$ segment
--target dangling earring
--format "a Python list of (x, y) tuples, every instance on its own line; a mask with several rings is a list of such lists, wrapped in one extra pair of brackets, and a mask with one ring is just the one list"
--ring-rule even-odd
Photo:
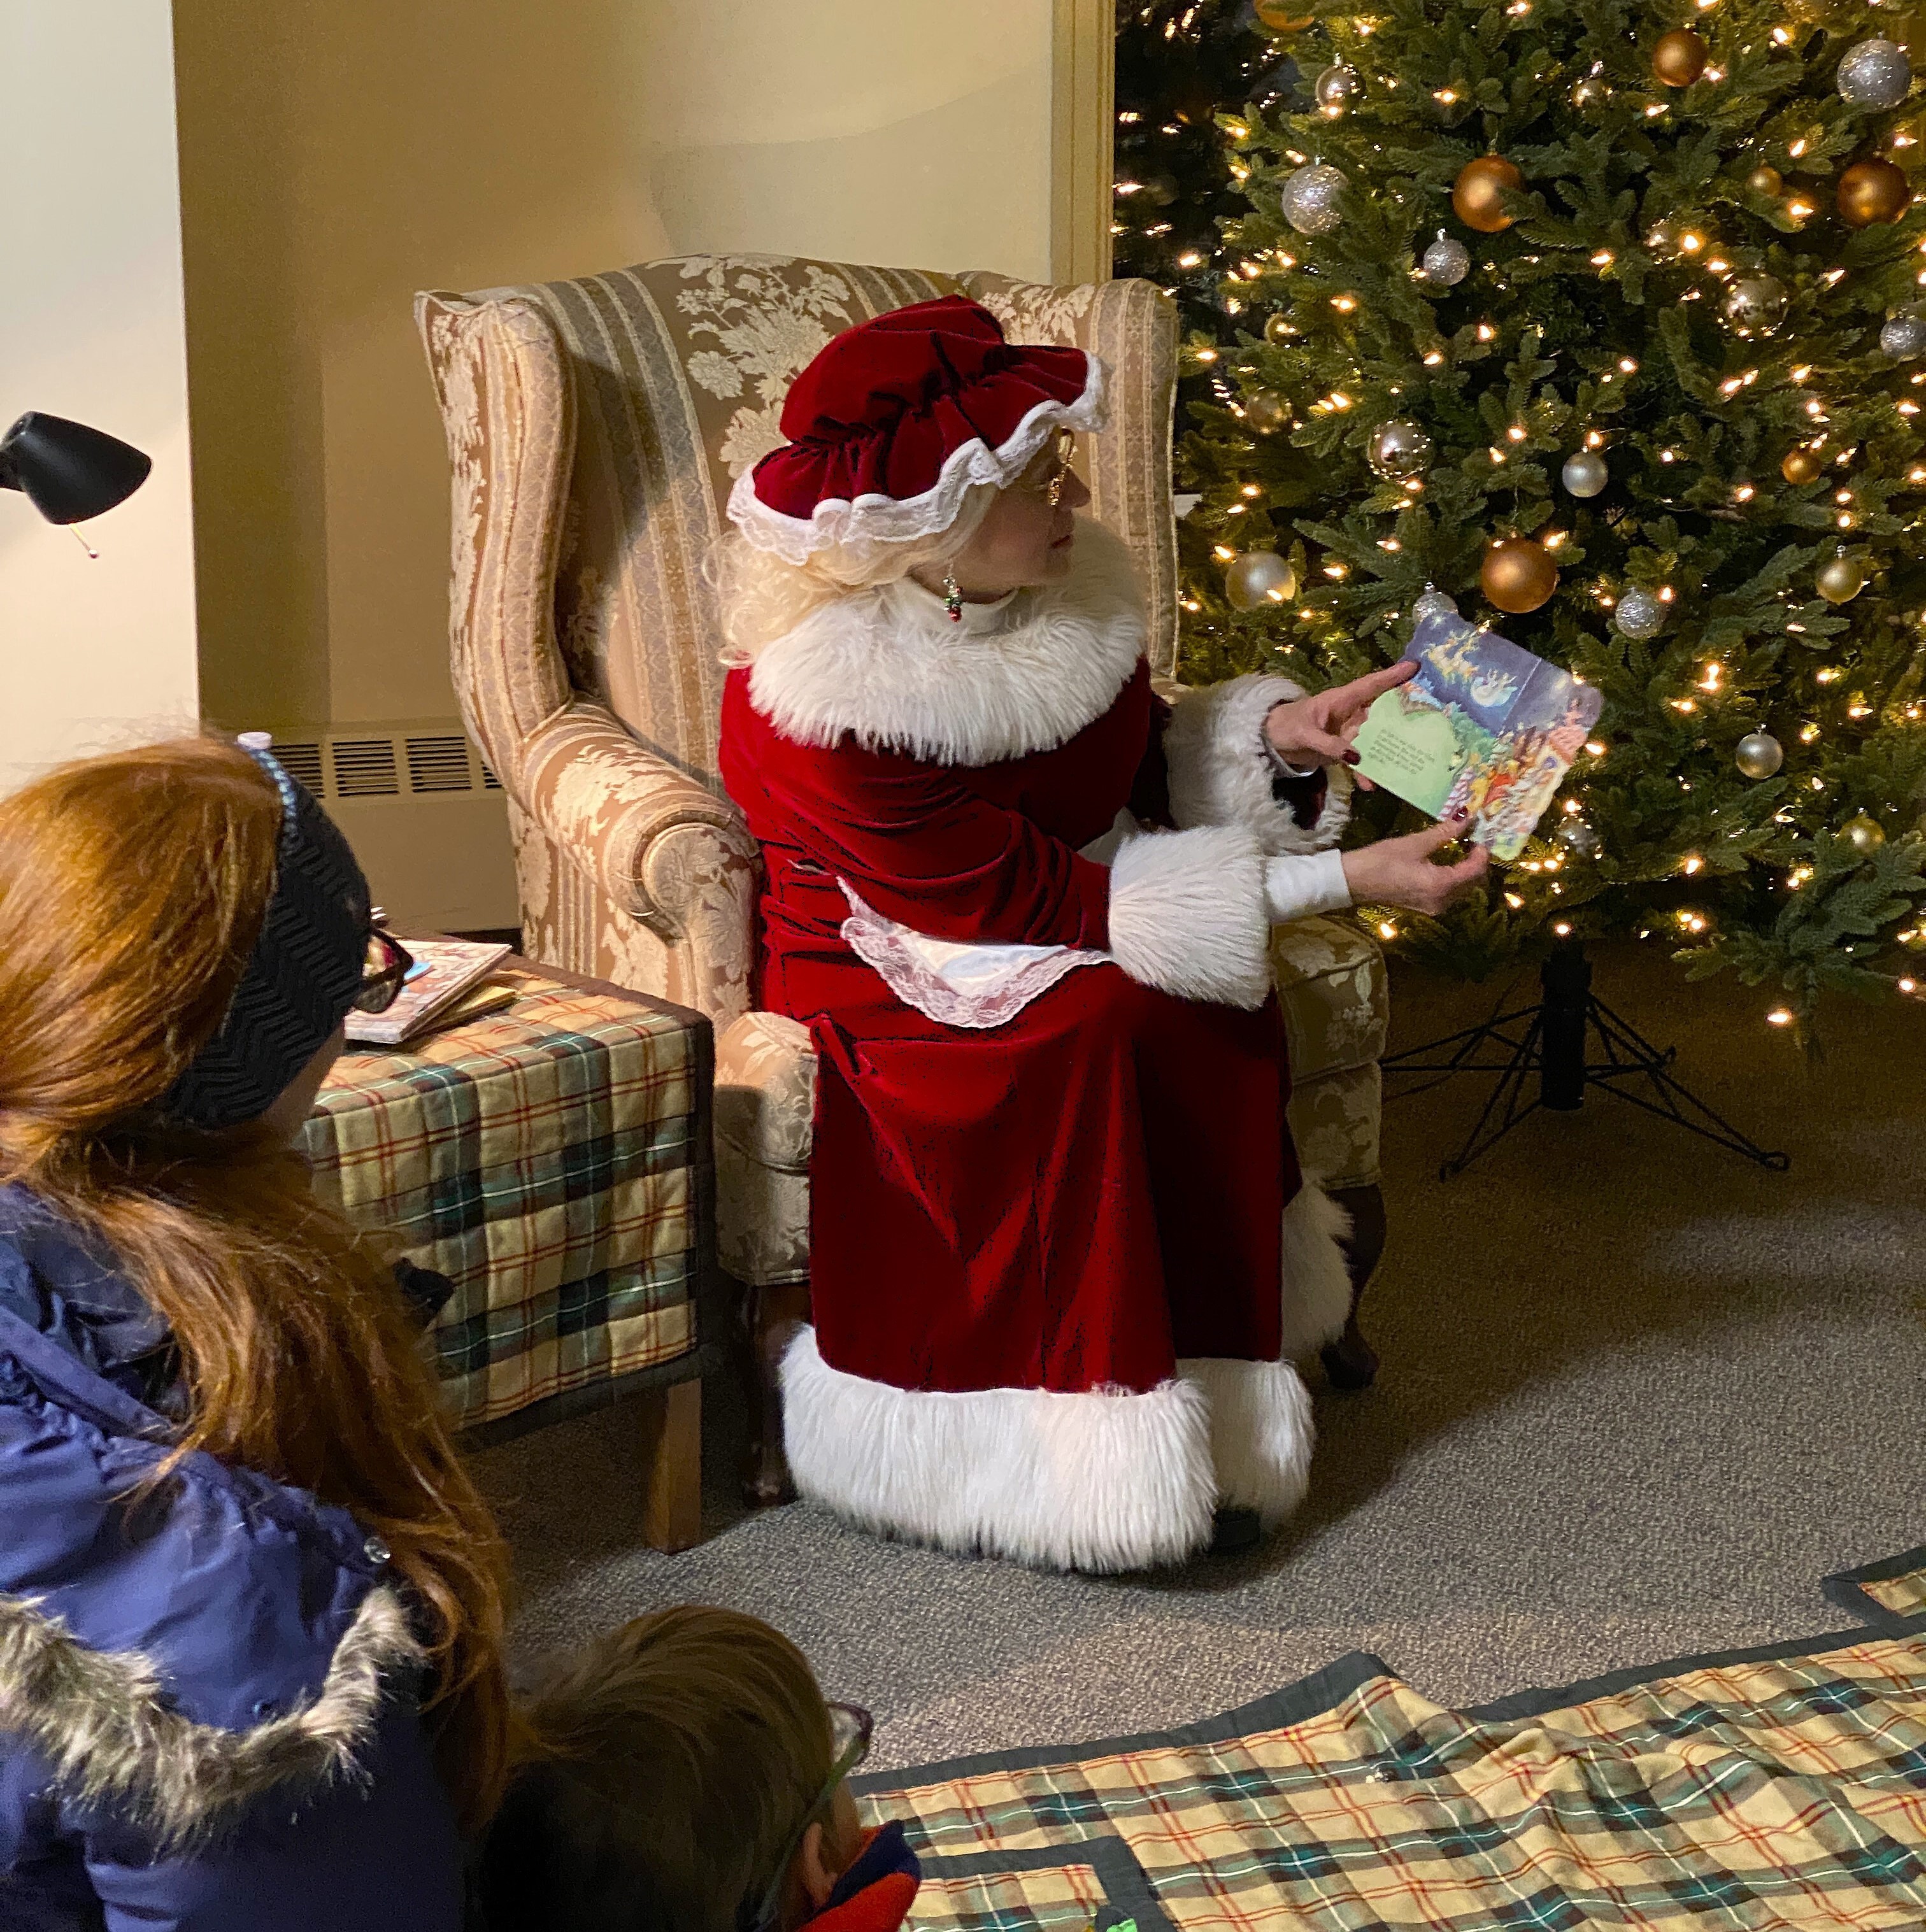
[(962, 620), (963, 596), (952, 566), (946, 565), (943, 578), (944, 606), (950, 621), (960, 624)]

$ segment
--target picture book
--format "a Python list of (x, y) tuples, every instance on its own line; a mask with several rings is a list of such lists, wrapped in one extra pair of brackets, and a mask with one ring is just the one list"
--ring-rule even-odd
[(1404, 656), (1420, 666), (1417, 676), (1374, 702), (1355, 740), (1359, 773), (1436, 818), (1468, 812), (1468, 838), (1504, 861), (1518, 856), (1597, 720), (1603, 703), (1600, 692), (1510, 641), (1454, 614), (1428, 616), (1418, 627)]
[(513, 950), (506, 944), (446, 940), (403, 940), (416, 964), (394, 1003), (382, 1013), (350, 1012), (346, 1030), (350, 1044), (392, 1048), (403, 1044), (430, 1027), (457, 1001), (478, 986)]

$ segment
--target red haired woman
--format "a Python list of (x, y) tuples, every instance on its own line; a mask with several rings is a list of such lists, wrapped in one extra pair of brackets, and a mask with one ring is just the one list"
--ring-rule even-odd
[(366, 884), (339, 832), (271, 758), (211, 741), (152, 746), (68, 766), (0, 802), (0, 1923), (18, 1928), (450, 1932), (460, 1922), (462, 1834), (485, 1820), (505, 1780), (510, 1722), (501, 1652), (506, 1560), (500, 1536), (452, 1451), (412, 1315), (383, 1257), (314, 1202), (289, 1142), (341, 1043), (347, 1011), (391, 998), (398, 966), (371, 932)]

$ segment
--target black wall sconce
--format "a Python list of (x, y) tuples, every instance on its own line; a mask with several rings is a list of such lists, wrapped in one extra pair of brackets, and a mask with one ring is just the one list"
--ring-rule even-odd
[(98, 430), (45, 412), (30, 412), (21, 416), (0, 440), (0, 488), (20, 490), (48, 521), (69, 526), (98, 516), (127, 499), (147, 479), (152, 461), (145, 453)]

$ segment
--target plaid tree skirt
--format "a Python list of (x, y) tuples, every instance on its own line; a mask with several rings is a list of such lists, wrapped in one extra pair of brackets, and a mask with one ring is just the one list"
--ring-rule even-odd
[(1253, 1704), (1184, 1730), (1084, 1746), (1001, 1754), (866, 1778), (858, 1789), (868, 1817), (904, 1816), (927, 1875), (911, 1923), (984, 1932), (1135, 1924), (1138, 1932), (1258, 1926), (1318, 1932), (1580, 1932), (1580, 1928), (1919, 1928), (1926, 1926), (1926, 1545), (1827, 1582), (1827, 1595), (1863, 1618), (1864, 1628), (1758, 1650), (1684, 1660), (1456, 1713), (1430, 1704), (1376, 1658), (1360, 1653)]

